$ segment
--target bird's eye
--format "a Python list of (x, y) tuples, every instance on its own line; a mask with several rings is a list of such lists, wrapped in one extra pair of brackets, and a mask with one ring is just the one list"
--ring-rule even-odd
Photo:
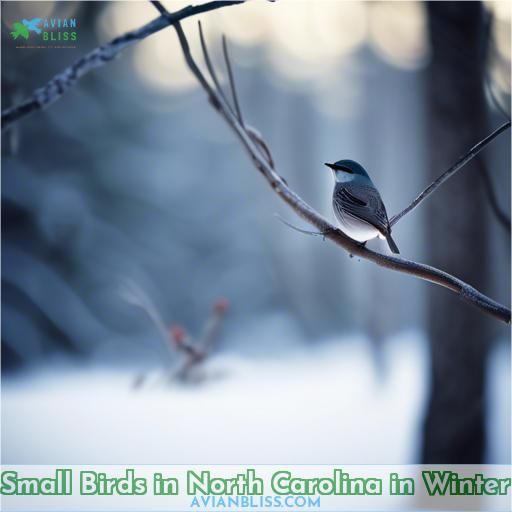
[(338, 168), (344, 172), (348, 173), (353, 174), (353, 172), (350, 168), (343, 166)]

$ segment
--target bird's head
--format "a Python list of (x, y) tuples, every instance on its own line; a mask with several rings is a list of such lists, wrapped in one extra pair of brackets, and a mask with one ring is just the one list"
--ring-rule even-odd
[(343, 182), (357, 180), (366, 179), (371, 181), (370, 177), (363, 167), (358, 163), (352, 160), (344, 159), (346, 160), (340, 160), (334, 163), (325, 163), (325, 165), (331, 169), (337, 182)]

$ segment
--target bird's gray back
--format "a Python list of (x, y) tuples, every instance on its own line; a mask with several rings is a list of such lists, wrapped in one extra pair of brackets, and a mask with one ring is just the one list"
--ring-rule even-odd
[(358, 218), (374, 226), (380, 232), (384, 234), (389, 233), (389, 223), (386, 210), (378, 190), (374, 186), (352, 182), (336, 183), (333, 196), (333, 207), (338, 218), (346, 216), (347, 214)]

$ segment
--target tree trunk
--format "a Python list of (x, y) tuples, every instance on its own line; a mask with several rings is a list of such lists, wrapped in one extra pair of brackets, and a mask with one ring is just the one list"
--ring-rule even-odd
[[(489, 332), (486, 316), (470, 307), (455, 296), (438, 287), (431, 287), (429, 300), (428, 331), (431, 347), (431, 393), (425, 422), (422, 459), (424, 463), (482, 463), (484, 455), (484, 381)], [(430, 144), (430, 180), (434, 179), (487, 133), (486, 110), (483, 89), (484, 67), (484, 11), (480, 2), (428, 2), (432, 55), (431, 65), (428, 70), (428, 124)], [(485, 292), (488, 279), (486, 268), (486, 199), (479, 174), (484, 164), (481, 158), (476, 158), (427, 202), (426, 233), (430, 256), (429, 261), (433, 266), (444, 269)]]

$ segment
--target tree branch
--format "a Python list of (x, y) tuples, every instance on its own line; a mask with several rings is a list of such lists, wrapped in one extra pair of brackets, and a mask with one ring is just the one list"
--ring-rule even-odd
[(414, 209), (440, 186), (471, 160), (491, 142), (496, 137), (511, 126), (511, 122), (507, 121), (489, 135), (474, 146), (452, 166), (433, 182), (422, 192), (403, 210), (394, 216), (389, 221), (391, 227), (398, 222), (401, 218)]
[(93, 50), (56, 75), (42, 87), (35, 90), (31, 95), (21, 102), (2, 111), (1, 119), (3, 131), (17, 121), (36, 111), (42, 110), (59, 99), (76, 84), (78, 80), (91, 71), (108, 63), (126, 48), (167, 27), (185, 18), (227, 6), (243, 3), (246, 0), (217, 0), (194, 6), (190, 5), (176, 12), (169, 12), (162, 6), (158, 6), (161, 16), (138, 29), (128, 32)]
[[(268, 161), (266, 153), (250, 134), (251, 127), (243, 126), (231, 108), (226, 106), (219, 91), (210, 86), (191, 54), (187, 39), (178, 21), (175, 26), (185, 59), (190, 69), (205, 90), (212, 105), (231, 127), (248, 153), (255, 167), (264, 177), (273, 189), (296, 213), (321, 232), (324, 236), (343, 248), (351, 254), (361, 257), (385, 268), (411, 275), (441, 286), (454, 292), (463, 300), (490, 315), (506, 323), (510, 323), (511, 313), (509, 309), (486, 296), (468, 284), (445, 272), (430, 266), (405, 259), (378, 253), (362, 246), (348, 237), (340, 230), (331, 224), (293, 191), (279, 175), (272, 164)], [(436, 187), (443, 182), (474, 156), (473, 152), (481, 149), (484, 140), (472, 149), (472, 154), (461, 163), (457, 163)], [(422, 196), (408, 211), (415, 207), (425, 196)], [(232, 96), (236, 97), (236, 91), (232, 91)], [(234, 82), (230, 81), (230, 85), (234, 88)], [(500, 132), (504, 130), (505, 126), (500, 128)], [(264, 145), (268, 152), (268, 145)], [(499, 134), (495, 133), (492, 138)], [(433, 191), (429, 190), (427, 195)]]

